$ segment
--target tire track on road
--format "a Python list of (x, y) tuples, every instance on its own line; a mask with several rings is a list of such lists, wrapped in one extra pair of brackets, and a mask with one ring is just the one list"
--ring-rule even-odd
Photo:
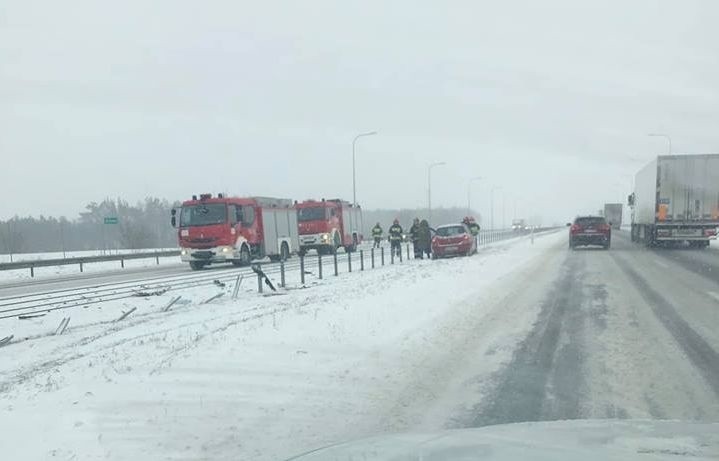
[(562, 273), (543, 303), (537, 320), (530, 333), (514, 353), (511, 361), (496, 379), (497, 384), (494, 390), (477, 409), (476, 415), (469, 425), (471, 427), (520, 422), (566, 419), (579, 419), (582, 415), (581, 401), (586, 390), (585, 376), (583, 368), (587, 313), (582, 307), (584, 299), (583, 287), (587, 259), (580, 253), (568, 253)]
[(714, 393), (719, 397), (719, 353), (712, 348), (703, 337), (692, 328), (682, 317), (674, 306), (669, 302), (656, 290), (636, 271), (623, 258), (613, 255), (613, 257), (620, 268), (634, 284), (656, 316), (681, 348), (686, 356), (703, 377)]

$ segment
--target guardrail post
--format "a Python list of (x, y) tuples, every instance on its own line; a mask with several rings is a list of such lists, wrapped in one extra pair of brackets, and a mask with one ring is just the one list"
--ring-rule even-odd
[(159, 265), (159, 256), (156, 256), (156, 265)]
[(361, 250), (359, 251), (360, 257), (360, 271), (364, 271), (364, 257), (363, 250)]
[(374, 246), (371, 250), (371, 268), (374, 269), (375, 267), (375, 255)]
[(263, 287), (261, 271), (257, 273), (258, 287), (258, 291), (259, 293), (263, 293)]
[(304, 256), (300, 256), (300, 264), (301, 280), (301, 284), (304, 285), (305, 283), (305, 265)]
[(322, 258), (322, 254), (318, 252), (318, 271), (319, 279), (323, 279), (323, 269)]
[(31, 277), (34, 277), (34, 266), (31, 265), (30, 268), (30, 273)]
[(351, 257), (352, 253), (350, 252), (347, 253), (348, 261), (348, 272), (352, 273), (352, 261)]
[(120, 260), (121, 264), (121, 268), (124, 268), (125, 267), (124, 262), (124, 258), (121, 258)]
[(384, 266), (385, 264), (384, 246), (382, 246), (381, 249), (381, 265)]
[[(284, 260), (280, 260), (280, 273), (281, 277), (280, 282), (280, 286), (285, 289), (285, 264)], [(303, 256), (300, 256), (301, 266), (303, 266), (303, 260), (304, 260)]]
[(333, 254), (334, 264), (334, 275), (337, 276), (338, 276), (338, 262), (336, 250)]
[(236, 283), (234, 287), (232, 295), (232, 299), (237, 299), (238, 294), (240, 286), (243, 280), (243, 275), (239, 274), (237, 278)]
[(83, 263), (81, 262), (79, 263), (80, 271), (81, 272), (83, 272)]

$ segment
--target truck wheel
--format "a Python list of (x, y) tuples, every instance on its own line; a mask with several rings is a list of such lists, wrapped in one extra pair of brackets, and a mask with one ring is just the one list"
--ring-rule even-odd
[(281, 246), (280, 255), (280, 259), (283, 261), (287, 261), (290, 257), (290, 253), (288, 245), (286, 242), (283, 242)]
[(251, 255), (249, 249), (246, 245), (243, 245), (240, 252), (240, 259), (237, 265), (240, 266), (246, 266), (250, 265), (251, 261)]
[(192, 261), (188, 264), (190, 264), (191, 269), (197, 271), (197, 270), (201, 270), (203, 268), (207, 265), (207, 263), (200, 261)]

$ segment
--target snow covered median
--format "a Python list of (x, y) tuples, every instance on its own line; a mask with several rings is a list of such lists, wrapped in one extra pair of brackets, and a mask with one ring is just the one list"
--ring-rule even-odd
[[(170, 296), (128, 301), (19, 323), (0, 323), (0, 337), (9, 326), (32, 338), (0, 349), (0, 406), (5, 416), (0, 422), (0, 442), (17, 459), (281, 459), (319, 446), (390, 431), (428, 428), (449, 415), (438, 414), (448, 406), (431, 381), (449, 382), (438, 374), (449, 373), (457, 367), (452, 358), (476, 346), (475, 340), (496, 352), (481, 359), (488, 373), (497, 369), (529, 326), (537, 312), (517, 312), (510, 323), (496, 318), (489, 308), (508, 291), (502, 280), (539, 262), (566, 238), (563, 231), (537, 237), (532, 245), (528, 237), (497, 244), (472, 257), (435, 261), (417, 261), (334, 277), (326, 269), (324, 281), (308, 278), (308, 287), (265, 298), (252, 291), (254, 280), (246, 284), (237, 301), (224, 297), (207, 304), (198, 304), (218, 291), (202, 287), (181, 293), (189, 303), (176, 305), (167, 313), (159, 312)], [(62, 315), (75, 317), (64, 335), (49, 336)], [(138, 310), (122, 322), (109, 322), (121, 311), (138, 306)], [(474, 337), (468, 329), (479, 325), (485, 329)]]

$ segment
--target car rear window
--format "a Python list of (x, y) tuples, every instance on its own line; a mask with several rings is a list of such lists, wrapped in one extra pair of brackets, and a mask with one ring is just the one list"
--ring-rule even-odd
[(455, 236), (464, 234), (467, 232), (463, 226), (451, 226), (449, 227), (441, 227), (437, 229), (436, 233), (438, 236), (447, 237)]
[(582, 226), (595, 226), (603, 224), (607, 224), (605, 218), (601, 217), (583, 217), (575, 219), (575, 224)]

